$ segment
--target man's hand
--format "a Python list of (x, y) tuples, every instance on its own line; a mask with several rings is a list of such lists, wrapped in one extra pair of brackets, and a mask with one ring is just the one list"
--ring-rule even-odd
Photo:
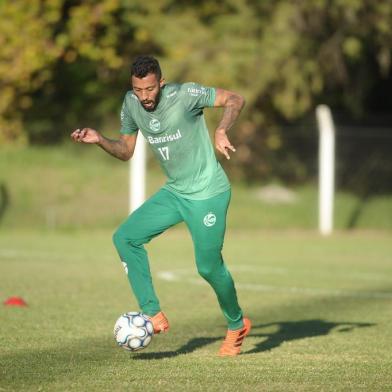
[(215, 147), (220, 152), (228, 159), (230, 159), (229, 151), (234, 152), (236, 151), (226, 135), (226, 133), (232, 126), (239, 115), (245, 103), (244, 98), (238, 94), (230, 91), (218, 88), (217, 87), (214, 107), (224, 107), (223, 115), (215, 133)]
[(224, 129), (220, 129), (218, 128), (215, 133), (215, 148), (221, 153), (229, 160), (230, 158), (229, 151), (235, 152), (236, 151), (234, 147), (230, 142), (228, 138)]
[(137, 136), (137, 132), (129, 135), (121, 135), (118, 140), (112, 140), (107, 138), (96, 130), (89, 128), (84, 128), (82, 129), (77, 129), (71, 133), (71, 137), (73, 141), (77, 142), (81, 142), (91, 144), (96, 144), (108, 153), (117, 158), (121, 160), (126, 161), (130, 159), (133, 155), (135, 148)]
[(100, 142), (100, 135), (96, 130), (89, 128), (84, 128), (82, 129), (76, 129), (73, 133), (72, 131), (71, 138), (76, 142), (82, 142), (92, 144), (96, 144)]

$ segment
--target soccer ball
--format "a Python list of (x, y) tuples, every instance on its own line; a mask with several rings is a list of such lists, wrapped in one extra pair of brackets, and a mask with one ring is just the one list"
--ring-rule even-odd
[(153, 326), (149, 318), (141, 312), (129, 312), (120, 316), (116, 322), (114, 328), (114, 337), (118, 345), (129, 351), (137, 351), (143, 349), (149, 345), (153, 336)]

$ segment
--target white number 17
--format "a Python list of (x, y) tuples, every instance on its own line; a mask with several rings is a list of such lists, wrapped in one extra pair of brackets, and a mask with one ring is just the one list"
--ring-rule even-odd
[(167, 160), (171, 159), (169, 157), (169, 147), (165, 146), (167, 147), (163, 147), (159, 148), (158, 149), (163, 159), (163, 160)]

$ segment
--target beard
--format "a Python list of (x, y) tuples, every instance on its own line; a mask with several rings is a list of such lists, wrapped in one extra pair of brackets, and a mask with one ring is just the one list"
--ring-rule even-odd
[(149, 101), (143, 101), (141, 102), (143, 107), (146, 111), (152, 111), (154, 110), (156, 106), (156, 102), (151, 100)]
[(141, 101), (141, 103), (143, 107), (146, 111), (150, 112), (155, 110), (160, 100), (161, 93), (161, 89), (160, 88), (154, 100), (147, 100)]

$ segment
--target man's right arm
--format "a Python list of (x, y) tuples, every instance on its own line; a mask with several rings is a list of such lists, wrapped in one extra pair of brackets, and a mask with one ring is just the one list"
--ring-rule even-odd
[(77, 129), (71, 134), (71, 138), (76, 142), (81, 142), (91, 144), (97, 144), (104, 150), (108, 153), (117, 158), (121, 160), (126, 161), (130, 159), (133, 155), (135, 148), (137, 136), (137, 132), (130, 134), (122, 134), (118, 140), (114, 140), (107, 138), (94, 129), (88, 128), (84, 128), (82, 129)]

